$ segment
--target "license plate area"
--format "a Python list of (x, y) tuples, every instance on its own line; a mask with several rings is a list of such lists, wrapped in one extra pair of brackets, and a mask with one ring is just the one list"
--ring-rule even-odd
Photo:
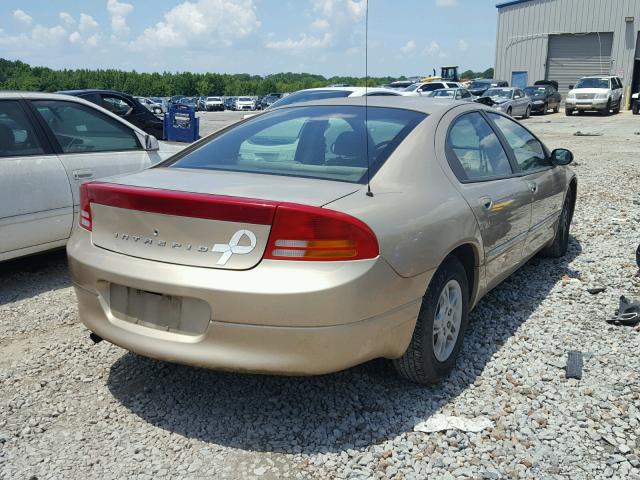
[(209, 305), (202, 300), (186, 297), (166, 295), (111, 283), (109, 291), (109, 303), (111, 312), (114, 317), (120, 320), (158, 330), (190, 335), (200, 335), (205, 333), (211, 317), (211, 311)]

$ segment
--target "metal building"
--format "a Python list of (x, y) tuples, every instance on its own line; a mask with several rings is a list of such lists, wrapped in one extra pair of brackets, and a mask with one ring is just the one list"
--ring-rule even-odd
[(497, 4), (498, 14), (495, 72), (495, 78), (506, 80), (517, 86), (531, 84), (538, 79), (558, 80), (561, 93), (565, 93), (580, 77), (590, 75), (617, 75), (623, 80), (627, 100), (631, 90), (637, 93), (640, 89), (640, 0), (511, 0)]

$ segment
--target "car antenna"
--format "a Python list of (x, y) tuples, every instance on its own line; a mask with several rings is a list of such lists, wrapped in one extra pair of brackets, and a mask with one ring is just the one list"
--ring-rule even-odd
[(373, 197), (370, 183), (371, 179), (370, 172), (371, 165), (370, 164), (369, 149), (368, 126), (368, 82), (369, 78), (368, 73), (368, 0), (365, 0), (365, 97), (365, 126), (364, 130), (365, 138), (365, 151), (367, 162), (367, 189), (366, 196)]

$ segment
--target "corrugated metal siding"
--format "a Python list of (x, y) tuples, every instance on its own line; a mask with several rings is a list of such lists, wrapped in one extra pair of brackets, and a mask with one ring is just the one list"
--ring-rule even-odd
[(576, 35), (553, 35), (549, 37), (546, 79), (558, 80), (560, 92), (566, 94), (569, 89), (569, 85), (574, 85), (580, 77), (592, 75), (609, 75), (611, 71), (611, 54), (613, 42), (613, 33), (596, 34)]
[[(529, 71), (529, 81), (545, 78), (547, 71), (547, 56), (550, 36), (556, 34), (580, 34), (600, 32), (613, 34), (611, 57), (613, 74), (622, 74), (624, 85), (629, 85), (632, 79), (637, 37), (640, 24), (640, 0), (531, 0), (531, 1), (498, 8), (495, 74), (496, 78), (510, 80), (512, 71)], [(634, 17), (634, 22), (626, 23), (624, 17)]]

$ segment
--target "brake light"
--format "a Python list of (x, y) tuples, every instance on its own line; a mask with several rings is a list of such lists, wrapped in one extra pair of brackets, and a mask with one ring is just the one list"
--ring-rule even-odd
[(79, 222), (79, 226), (89, 231), (92, 231), (92, 216), (91, 211), (89, 194), (88, 187), (88, 183), (80, 184), (80, 203)]
[(356, 260), (374, 258), (378, 256), (379, 250), (377, 239), (372, 230), (363, 222), (346, 214), (322, 208), (291, 204), (282, 204), (277, 207), (265, 255), (266, 259), (321, 261)]

